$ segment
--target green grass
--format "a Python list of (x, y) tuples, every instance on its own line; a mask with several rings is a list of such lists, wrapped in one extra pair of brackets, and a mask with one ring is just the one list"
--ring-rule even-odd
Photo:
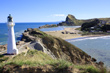
[(25, 65), (30, 67), (37, 66), (51, 65), (54, 69), (62, 69), (66, 68), (71, 67), (81, 70), (81, 73), (106, 73), (106, 69), (103, 69), (99, 70), (99, 69), (94, 67), (90, 65), (75, 65), (72, 63), (64, 60), (58, 59), (52, 59), (51, 57), (44, 53), (40, 51), (34, 50), (30, 50), (26, 53), (22, 53), (14, 57), (7, 60), (7, 62), (1, 64), (0, 69), (1, 71), (1, 68), (5, 65), (16, 65), (20, 66)]
[(78, 30), (81, 31), (81, 27), (77, 28), (74, 30)]
[(4, 57), (5, 56), (0, 54), (0, 58)]
[(83, 35), (110, 35), (110, 33), (104, 32), (92, 32), (84, 31), (80, 34)]
[(8, 60), (8, 57), (5, 56), (0, 54), (0, 63), (4, 62), (4, 61)]
[(55, 68), (59, 68), (59, 69), (68, 67), (73, 65), (73, 64), (69, 62), (64, 60), (60, 60), (59, 58), (59, 60), (55, 59), (52, 59), (51, 57), (44, 53), (40, 51), (34, 50), (29, 50), (26, 55), (26, 53), (22, 53), (10, 59), (5, 63), (4, 62), (4, 66), (6, 64), (11, 64), (9, 65), (14, 64), (21, 66), (23, 65), (34, 66), (39, 66), (48, 65), (46, 64), (54, 66)]
[(80, 72), (83, 73), (107, 73), (106, 67), (105, 69), (104, 67), (100, 69), (95, 67), (91, 65), (74, 65), (74, 67), (82, 71)]

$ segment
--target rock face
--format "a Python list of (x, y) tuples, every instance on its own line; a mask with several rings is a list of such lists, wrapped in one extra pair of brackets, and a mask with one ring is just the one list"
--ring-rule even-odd
[[(58, 24), (56, 25), (61, 26), (73, 26), (82, 25), (84, 23), (90, 22), (96, 20), (94, 19), (82, 20), (76, 19), (75, 16), (74, 16), (70, 14), (67, 15), (69, 16), (67, 16), (65, 21)], [(109, 24), (110, 24), (110, 18), (98, 18), (96, 19), (101, 20)]]
[(88, 20), (79, 20), (75, 18), (76, 17), (70, 14), (67, 15), (69, 16), (67, 16), (65, 21), (58, 24), (58, 26), (73, 26), (80, 25), (86, 21), (88, 22)]
[[(39, 38), (41, 39), (40, 43), (44, 44), (43, 45), (47, 50), (48, 52), (48, 50), (58, 59), (63, 59), (71, 62), (75, 64), (90, 64), (96, 66), (100, 66), (98, 64), (100, 63), (96, 63), (96, 60), (92, 58), (90, 57), (92, 56), (90, 56), (80, 49), (71, 44), (64, 40), (60, 38), (55, 37), (45, 34), (47, 33), (42, 32), (37, 29), (32, 29), (28, 31), (23, 33), (23, 34), (27, 34), (28, 32), (28, 35), (23, 35), (22, 39), (27, 42), (35, 41), (39, 41), (36, 39)], [(34, 41), (33, 39), (34, 37)]]

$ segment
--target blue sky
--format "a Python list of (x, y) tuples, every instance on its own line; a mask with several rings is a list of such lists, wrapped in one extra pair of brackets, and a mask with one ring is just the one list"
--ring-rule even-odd
[(12, 14), (13, 17), (15, 22), (49, 22), (60, 21), (64, 21), (67, 15), (70, 14), (74, 15), (77, 19), (86, 19), (95, 18), (106, 17), (110, 17), (110, 0), (0, 0), (0, 22), (6, 22), (7, 20), (7, 16), (10, 14)]

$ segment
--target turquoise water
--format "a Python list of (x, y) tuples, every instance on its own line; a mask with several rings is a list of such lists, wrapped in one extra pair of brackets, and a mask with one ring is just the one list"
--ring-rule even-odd
[(101, 61), (104, 62), (107, 67), (110, 67), (110, 36), (103, 36), (101, 37), (92, 37), (88, 38), (90, 37), (76, 39), (68, 40), (67, 41), (71, 43), (72, 44), (73, 44), (81, 49), (91, 56), (97, 59), (97, 61)]

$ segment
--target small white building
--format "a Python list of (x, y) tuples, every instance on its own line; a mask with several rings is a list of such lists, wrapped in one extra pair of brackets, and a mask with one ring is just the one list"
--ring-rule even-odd
[(13, 23), (13, 19), (9, 13), (9, 15), (7, 19), (8, 33), (8, 37), (7, 50), (7, 54), (18, 54), (18, 50), (16, 46), (15, 36), (14, 31), (14, 25), (16, 24)]

